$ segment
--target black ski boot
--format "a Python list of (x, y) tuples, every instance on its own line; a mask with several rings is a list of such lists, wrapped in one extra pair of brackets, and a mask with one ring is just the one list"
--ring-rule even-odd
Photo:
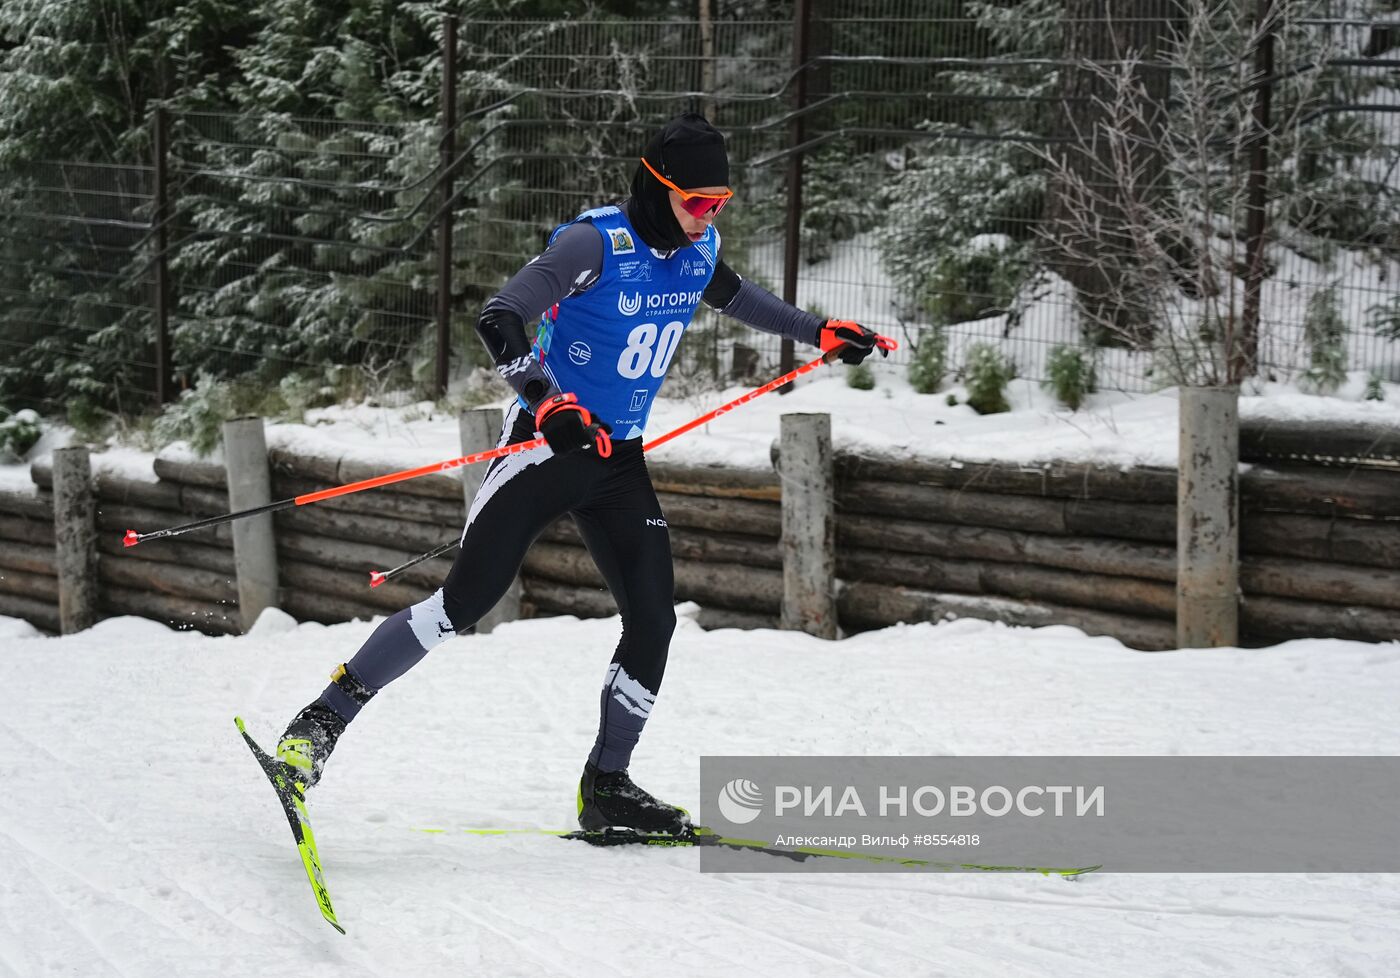
[[(277, 759), (292, 769), (294, 779), (309, 789), (319, 782), (325, 764), (348, 723), (322, 699), (318, 697), (295, 716), (279, 739), (276, 750)], [(330, 676), (334, 684), (362, 708), (377, 691), (365, 686), (353, 677), (342, 663)]]
[(580, 827), (586, 831), (616, 831), (663, 835), (688, 836), (692, 829), (689, 815), (684, 809), (662, 802), (635, 784), (626, 771), (601, 772), (591, 763), (587, 763), (580, 781), (578, 799), (578, 819)]
[(279, 740), (276, 749), (276, 758), (292, 769), (294, 779), (307, 789), (318, 783), (325, 763), (348, 724), (318, 698), (300, 711), (289, 724)]

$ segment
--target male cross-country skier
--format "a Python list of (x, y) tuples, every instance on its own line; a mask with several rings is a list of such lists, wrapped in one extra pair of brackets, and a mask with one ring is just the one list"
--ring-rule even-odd
[[(629, 762), (660, 688), (675, 621), (673, 571), (668, 531), (644, 461), (642, 446), (647, 417), (686, 329), (700, 301), (757, 329), (835, 352), (847, 363), (860, 363), (876, 348), (877, 334), (851, 321), (826, 321), (790, 306), (725, 265), (715, 220), (732, 197), (724, 137), (701, 116), (688, 113), (670, 121), (648, 143), (624, 202), (585, 211), (554, 231), (545, 250), (517, 272), (483, 308), (476, 328), (499, 372), (518, 395), (505, 419), (501, 445), (544, 437), (546, 445), (493, 460), (472, 503), (456, 560), (439, 591), (382, 621), (355, 656), (332, 672), (332, 683), (292, 720), (278, 743), (277, 756), (307, 788), (316, 784), (340, 734), (372, 697), (424, 658), (433, 647), (476, 623), (505, 594), (535, 537), (564, 514), (570, 514), (620, 610), (623, 632), (602, 686), (600, 725), (577, 790), (578, 821), (583, 829), (683, 835), (691, 828), (687, 814), (635, 785), (628, 775)], [(525, 322), (540, 320), (533, 346), (526, 336)]]

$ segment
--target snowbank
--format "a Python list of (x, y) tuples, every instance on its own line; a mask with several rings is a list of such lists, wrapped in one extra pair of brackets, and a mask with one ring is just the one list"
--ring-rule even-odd
[[(65, 638), (27, 638), (1, 619), (0, 688), (7, 690), (0, 725), (0, 973), (31, 978), (52, 975), (608, 976), (1017, 975), (1308, 976), (1389, 974), (1400, 951), (1400, 884), (1395, 876), (1096, 875), (1072, 882), (1033, 876), (702, 876), (694, 850), (596, 850), (543, 837), (426, 835), (417, 828), (568, 826), (577, 776), (594, 734), (598, 686), (617, 639), (619, 621), (560, 618), (510, 623), (489, 636), (452, 639), (375, 700), (345, 736), (310, 804), (344, 938), (320, 921), (282, 816), (231, 722), (240, 711), (265, 744), (370, 632), (372, 624), (270, 626), (244, 638), (210, 638), (123, 618)], [(702, 632), (683, 611), (667, 679), (632, 771), (641, 784), (696, 811), (700, 754), (1387, 754), (1400, 752), (1400, 647), (1311, 640), (1268, 649), (1139, 654), (1063, 627), (1024, 631), (975, 621), (901, 627), (831, 643), (788, 632)]]

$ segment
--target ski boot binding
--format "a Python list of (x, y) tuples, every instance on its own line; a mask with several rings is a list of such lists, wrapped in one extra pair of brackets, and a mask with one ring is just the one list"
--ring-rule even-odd
[[(319, 697), (293, 718), (277, 743), (276, 758), (291, 769), (293, 779), (307, 789), (318, 784), (325, 764), (348, 723)], [(332, 674), (332, 682), (362, 707), (377, 692), (365, 686), (353, 677), (342, 663)]]
[(600, 833), (600, 837), (613, 834), (625, 836), (653, 836), (687, 838), (693, 837), (693, 827), (688, 813), (682, 808), (662, 802), (633, 782), (627, 771), (601, 772), (591, 763), (587, 763), (580, 781), (578, 797), (578, 822), (585, 833)]

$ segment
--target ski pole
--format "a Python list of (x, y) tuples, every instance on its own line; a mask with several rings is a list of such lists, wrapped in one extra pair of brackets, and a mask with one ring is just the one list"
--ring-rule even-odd
[(836, 358), (838, 352), (834, 350), (824, 354), (820, 357), (734, 399), (644, 444), (643, 450), (648, 451), (713, 420), (721, 415), (781, 386), (791, 383), (799, 377)]
[(220, 515), (165, 529), (144, 533), (128, 529), (123, 538), (124, 546), (131, 547), (147, 540), (177, 536), (195, 530), (216, 526), (242, 518), (271, 513), (436, 473), (445, 473), (457, 468), (529, 450), (545, 444), (545, 439), (541, 437), (529, 441), (511, 444), (440, 462), (300, 495), (246, 510)]
[(439, 556), (459, 546), (459, 540), (453, 540), (411, 559), (387, 571), (369, 571), (370, 587), (375, 588), (415, 565)]
[[(735, 399), (645, 444), (642, 450), (647, 451), (713, 420), (719, 416), (760, 396), (785, 385), (824, 364), (832, 362), (840, 354), (837, 348), (790, 372), (746, 393)], [(370, 587), (376, 587), (416, 564), (440, 555), (459, 545), (459, 541), (453, 540), (387, 571), (370, 571)], [(897, 342), (881, 335), (877, 343), (882, 349), (891, 350), (898, 348)]]
[[(648, 451), (713, 420), (719, 416), (789, 383), (824, 364), (832, 362), (838, 357), (841, 348), (838, 347), (807, 363), (706, 413), (644, 444), (643, 450)], [(884, 350), (897, 349), (897, 341), (880, 335), (876, 344)]]

